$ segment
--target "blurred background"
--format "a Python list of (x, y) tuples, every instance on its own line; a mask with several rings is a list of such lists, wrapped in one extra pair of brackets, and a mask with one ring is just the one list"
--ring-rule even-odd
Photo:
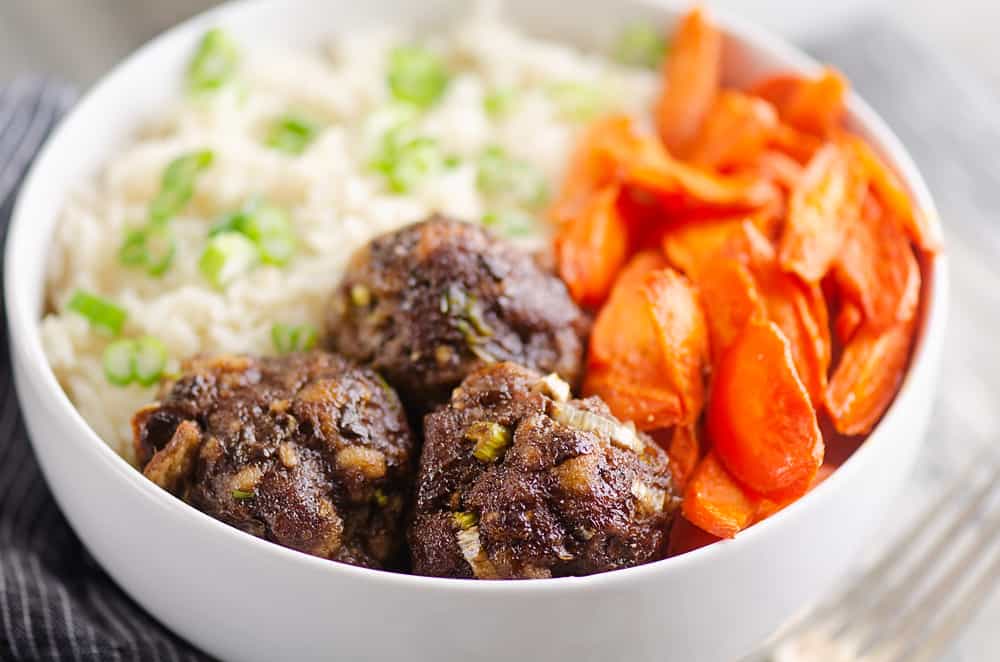
[[(1000, 206), (1000, 170), (995, 166), (1000, 149), (1000, 1), (990, 0), (704, 0), (707, 5), (727, 8), (771, 27), (844, 70), (864, 97), (886, 118), (913, 154), (934, 192), (945, 224), (953, 287), (949, 334), (938, 402), (923, 460), (902, 496), (895, 521), (887, 523), (887, 531), (909, 520), (977, 446), (995, 445), (1000, 416), (995, 396), (1000, 390), (1000, 350), (992, 341), (1000, 327), (1000, 235), (994, 219)], [(129, 52), (168, 27), (217, 3), (212, 0), (0, 0), (0, 85), (22, 73), (48, 74), (85, 89)], [(948, 662), (980, 662), (1000, 659), (1000, 594), (991, 601), (948, 658)]]

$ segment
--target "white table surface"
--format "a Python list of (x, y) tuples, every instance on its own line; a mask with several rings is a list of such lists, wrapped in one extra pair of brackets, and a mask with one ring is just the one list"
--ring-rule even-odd
[[(983, 250), (967, 236), (951, 234), (948, 245), (953, 269), (953, 302), (948, 350), (941, 383), (954, 395), (949, 402), (962, 402), (962, 412), (940, 410), (936, 416), (923, 462), (910, 481), (900, 503), (898, 522), (888, 522), (887, 529), (904, 520), (932, 495), (969, 453), (969, 448), (995, 441), (1000, 424), (1000, 408), (996, 404), (996, 394), (1000, 392), (1000, 352), (992, 341), (1000, 327), (1000, 265), (984, 258)], [(125, 54), (166, 27), (213, 3), (207, 0), (0, 0), (0, 84), (17, 73), (28, 71), (51, 73), (83, 85), (89, 84)], [(879, 5), (896, 20), (985, 80), (1000, 96), (1000, 2), (989, 0), (885, 0)], [(1000, 594), (996, 594), (959, 643), (949, 661), (980, 662), (1000, 659)], [(746, 0), (748, 14), (756, 0)]]

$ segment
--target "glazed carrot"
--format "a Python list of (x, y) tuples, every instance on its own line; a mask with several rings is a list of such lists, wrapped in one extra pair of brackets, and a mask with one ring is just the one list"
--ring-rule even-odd
[(682, 509), (683, 517), (702, 530), (722, 538), (731, 538), (751, 524), (755, 519), (759, 504), (759, 499), (736, 481), (727, 470), (714, 451), (710, 451), (697, 466), (685, 487)]
[[(768, 518), (795, 502), (803, 494), (796, 494), (779, 498), (764, 497), (760, 499), (759, 505), (755, 520), (755, 523)], [(833, 473), (834, 467), (828, 464), (824, 464), (819, 467), (815, 476), (806, 490), (806, 492), (810, 491), (820, 484)]]
[(693, 473), (700, 459), (701, 451), (701, 445), (699, 439), (699, 431), (697, 425), (680, 425), (673, 429), (668, 449), (671, 471), (674, 482), (678, 489), (682, 491)]
[(827, 136), (841, 125), (844, 116), (849, 85), (846, 79), (840, 72), (828, 67), (820, 76), (814, 79), (803, 79), (784, 105), (778, 108), (783, 120), (797, 129), (820, 136)]
[(732, 259), (719, 259), (714, 261), (711, 268), (703, 270), (697, 281), (704, 305), (710, 333), (713, 363), (717, 363), (733, 343), (752, 318), (766, 319), (767, 313), (764, 301), (759, 292), (754, 279), (748, 267), (740, 261)]
[(847, 225), (859, 212), (864, 197), (865, 181), (854, 174), (845, 150), (836, 143), (827, 143), (811, 160), (797, 186), (791, 193), (787, 218), (780, 246), (780, 261), (784, 269), (796, 274), (808, 283), (817, 283), (827, 274), (843, 242)]
[(861, 325), (863, 321), (863, 314), (859, 306), (850, 300), (842, 302), (834, 323), (834, 330), (838, 341), (844, 346), (849, 342)]
[(563, 225), (556, 236), (555, 245), (559, 273), (576, 302), (586, 306), (595, 306), (604, 301), (627, 258), (629, 241), (627, 224), (617, 210), (618, 186), (609, 186), (591, 196), (589, 205), (583, 209), (580, 217)]
[(678, 155), (685, 155), (690, 144), (695, 138), (719, 90), (721, 73), (722, 36), (718, 30), (707, 18), (703, 10), (697, 7), (682, 19), (675, 33), (670, 53), (663, 65), (663, 90), (656, 104), (655, 113), (656, 122), (662, 141), (671, 152)]
[(708, 343), (706, 326), (695, 292), (683, 276), (666, 267), (664, 259), (656, 253), (641, 253), (634, 258), (622, 272), (607, 303), (598, 315), (591, 338), (584, 392), (590, 395), (600, 395), (619, 418), (633, 421), (641, 429), (653, 429), (680, 424), (693, 424), (699, 417), (704, 399), (703, 372), (707, 361)]
[(708, 416), (709, 432), (716, 454), (735, 478), (758, 494), (769, 495), (810, 483), (823, 459), (824, 448), (815, 413), (806, 390), (796, 372), (788, 342), (775, 323), (751, 320), (725, 354), (715, 371)]
[(919, 300), (920, 280), (920, 269), (909, 241), (898, 223), (886, 217), (879, 204), (869, 197), (860, 216), (849, 225), (846, 239), (834, 266), (834, 277), (843, 298), (853, 301), (860, 307), (867, 323), (877, 330), (887, 328), (898, 322), (908, 320), (914, 313)]
[(591, 199), (596, 192), (607, 187), (615, 182), (615, 165), (609, 160), (607, 150), (601, 149), (599, 144), (609, 135), (613, 135), (620, 130), (616, 125), (623, 121), (628, 122), (624, 118), (612, 116), (596, 121), (586, 130), (576, 146), (568, 163), (568, 168), (559, 192), (548, 211), (548, 217), (557, 228), (580, 218), (591, 203)]
[(855, 136), (846, 136), (846, 142), (854, 149), (855, 157), (863, 169), (873, 191), (884, 208), (900, 223), (911, 240), (921, 249), (928, 252), (937, 252), (941, 246), (941, 240), (923, 212), (913, 204), (911, 196), (897, 176), (882, 160), (867, 143)]
[(697, 282), (701, 271), (712, 270), (713, 261), (723, 250), (725, 246), (743, 233), (743, 223), (751, 223), (765, 237), (774, 232), (780, 219), (767, 209), (739, 215), (677, 223), (663, 231), (662, 248), (670, 263)]
[(761, 153), (753, 165), (759, 176), (774, 182), (788, 193), (797, 187), (804, 172), (803, 166), (793, 158), (782, 152), (773, 149), (769, 149)]
[(915, 324), (915, 319), (898, 323), (885, 330), (876, 330), (868, 326), (861, 328), (847, 345), (827, 388), (826, 407), (837, 431), (847, 435), (860, 435), (869, 433), (892, 401), (902, 380), (909, 355)]
[(803, 80), (801, 76), (794, 74), (778, 74), (761, 79), (749, 87), (748, 93), (765, 100), (772, 104), (775, 108), (780, 110), (786, 108), (789, 102), (799, 88)]
[(707, 116), (690, 150), (689, 163), (708, 169), (719, 169), (751, 163), (758, 158), (772, 138), (779, 124), (777, 113), (772, 105), (764, 100), (735, 91), (728, 90), (720, 93)]

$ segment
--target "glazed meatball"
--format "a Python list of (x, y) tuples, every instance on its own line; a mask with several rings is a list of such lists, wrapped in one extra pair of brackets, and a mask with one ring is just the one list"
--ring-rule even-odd
[(184, 364), (182, 377), (164, 387), (160, 401), (139, 411), (133, 419), (136, 456), (147, 477), (200, 510), (239, 529), (308, 554), (367, 567), (383, 567), (396, 561), (403, 541), (401, 516), (412, 485), (414, 441), (398, 396), (378, 374), (332, 354), (313, 352), (270, 358), (235, 356), (191, 359)]
[(537, 578), (590, 574), (633, 566), (662, 558), (676, 503), (666, 453), (633, 427), (617, 421), (600, 399), (569, 400), (568, 385), (551, 375), (547, 377), (508, 362), (475, 371), (456, 390), (450, 402), (425, 418), (425, 440), (417, 482), (415, 516), (408, 533), (415, 574), (460, 578)]
[(330, 306), (328, 333), (334, 350), (377, 369), (399, 390), (404, 402), (419, 413), (447, 400), (451, 390), (475, 368), (501, 361), (512, 361), (546, 372), (555, 372), (575, 384), (581, 374), (587, 319), (569, 296), (562, 281), (542, 268), (531, 255), (478, 227), (438, 216), (376, 239), (354, 255)]

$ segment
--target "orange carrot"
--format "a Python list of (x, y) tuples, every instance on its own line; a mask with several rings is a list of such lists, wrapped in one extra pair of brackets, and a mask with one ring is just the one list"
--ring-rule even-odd
[(716, 259), (710, 268), (704, 269), (697, 281), (705, 310), (710, 333), (713, 362), (716, 365), (752, 318), (766, 319), (766, 308), (755, 281), (748, 267), (740, 261), (732, 259)]
[(714, 376), (708, 417), (709, 431), (716, 453), (735, 478), (756, 492), (765, 495), (780, 493), (800, 485), (808, 486), (823, 460), (824, 448), (815, 413), (806, 390), (796, 372), (788, 342), (774, 323), (751, 320), (718, 365)]
[(778, 109), (784, 120), (797, 129), (816, 135), (827, 136), (841, 125), (844, 116), (849, 85), (844, 76), (834, 69), (827, 67), (820, 76), (814, 79), (803, 79), (784, 105)]
[(663, 66), (663, 89), (655, 108), (656, 122), (662, 141), (673, 154), (685, 155), (690, 144), (695, 138), (719, 90), (721, 73), (722, 35), (707, 18), (703, 10), (696, 8), (682, 19), (675, 33), (671, 51)]
[(850, 300), (841, 303), (834, 325), (834, 329), (838, 341), (844, 346), (849, 342), (863, 322), (863, 314), (859, 306)]
[(778, 126), (778, 117), (773, 105), (761, 99), (735, 91), (723, 91), (717, 98), (690, 150), (689, 161), (695, 165), (709, 169), (719, 169), (751, 163), (758, 158), (772, 138)]
[(722, 538), (731, 538), (754, 522), (759, 505), (759, 499), (735, 480), (727, 470), (714, 451), (710, 451), (700, 462), (686, 485), (682, 507), (683, 517), (702, 530)]
[(569, 160), (567, 171), (560, 190), (548, 211), (548, 217), (557, 228), (575, 221), (581, 217), (589, 206), (595, 193), (612, 185), (616, 182), (615, 164), (610, 161), (606, 150), (600, 148), (600, 143), (610, 134), (620, 130), (614, 126), (623, 120), (619, 117), (608, 117), (594, 123), (586, 130), (576, 146)]
[(683, 492), (688, 480), (693, 473), (700, 459), (701, 451), (701, 445), (699, 439), (699, 431), (697, 425), (680, 425), (673, 429), (668, 449), (671, 471), (674, 482), (678, 489)]

